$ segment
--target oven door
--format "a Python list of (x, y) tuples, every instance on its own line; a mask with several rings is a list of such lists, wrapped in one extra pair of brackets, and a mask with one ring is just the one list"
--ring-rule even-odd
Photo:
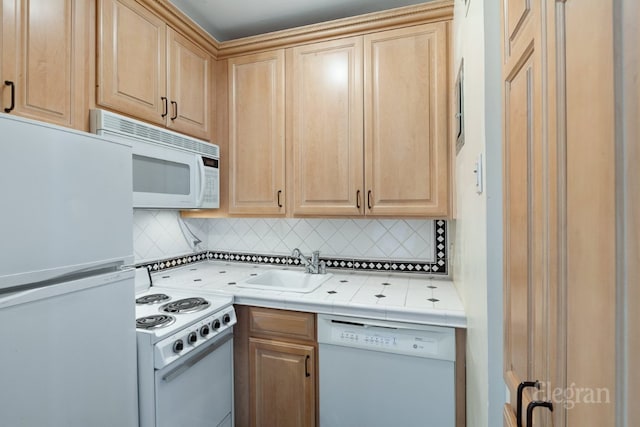
[(162, 369), (155, 372), (156, 418), (156, 427), (188, 426), (193, 427), (232, 426), (233, 392), (233, 334), (230, 330), (213, 341)]

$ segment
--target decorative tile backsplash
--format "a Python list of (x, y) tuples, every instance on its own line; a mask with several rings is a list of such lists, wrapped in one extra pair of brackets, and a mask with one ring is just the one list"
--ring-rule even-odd
[(305, 254), (309, 254), (314, 250), (320, 250), (322, 259), (326, 260), (328, 267), (365, 270), (398, 271), (447, 274), (447, 221), (417, 220), (320, 219), (271, 219), (263, 218), (185, 219), (184, 223), (202, 243), (196, 245), (193, 238), (186, 239), (181, 228), (179, 213), (175, 211), (134, 210), (134, 248), (136, 263), (153, 266), (157, 269), (171, 268), (181, 264), (200, 261), (204, 258), (271, 264), (297, 264), (288, 257), (296, 246)]
[(418, 260), (435, 261), (434, 220), (377, 220), (355, 219), (267, 219), (228, 218), (211, 220), (208, 239), (209, 249), (236, 252), (261, 253), (289, 255), (296, 246), (304, 253), (310, 253), (314, 250), (320, 250), (322, 256), (329, 257), (374, 259)]
[[(133, 216), (133, 233), (135, 262), (138, 263), (174, 257), (194, 252), (194, 249), (185, 238), (179, 224), (179, 212), (171, 210), (143, 210), (135, 209)], [(200, 221), (187, 222), (190, 229), (203, 241), (195, 251), (207, 250), (206, 241), (202, 237), (206, 237), (208, 230), (200, 227), (206, 227), (206, 222)]]

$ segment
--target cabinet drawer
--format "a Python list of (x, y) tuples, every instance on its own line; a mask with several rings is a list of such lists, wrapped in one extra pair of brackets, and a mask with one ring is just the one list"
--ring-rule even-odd
[(285, 310), (251, 307), (249, 315), (249, 320), (250, 336), (256, 336), (285, 337), (283, 338), (311, 341), (315, 341), (316, 337), (315, 318), (315, 314), (309, 313), (289, 311)]

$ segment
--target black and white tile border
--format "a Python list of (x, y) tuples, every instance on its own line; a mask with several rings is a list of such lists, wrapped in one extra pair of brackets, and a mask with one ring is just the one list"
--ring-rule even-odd
[[(417, 273), (435, 275), (448, 275), (447, 250), (447, 222), (443, 220), (436, 220), (434, 232), (435, 258), (434, 262), (381, 260), (374, 260), (347, 258), (321, 257), (328, 268), (335, 269), (366, 271)], [(278, 255), (243, 253), (239, 253), (223, 251), (205, 251), (199, 253), (148, 263), (141, 263), (136, 267), (145, 267), (151, 272), (161, 271), (207, 260), (216, 260), (271, 265), (300, 265), (300, 261), (287, 255)]]

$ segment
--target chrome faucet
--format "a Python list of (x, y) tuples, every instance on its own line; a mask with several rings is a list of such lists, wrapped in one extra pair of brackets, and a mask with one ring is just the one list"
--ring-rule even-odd
[(305, 269), (306, 273), (315, 274), (326, 274), (326, 266), (325, 261), (319, 261), (319, 250), (313, 251), (311, 259), (304, 256), (298, 248), (294, 248), (292, 252), (292, 257), (297, 258), (305, 265)]

